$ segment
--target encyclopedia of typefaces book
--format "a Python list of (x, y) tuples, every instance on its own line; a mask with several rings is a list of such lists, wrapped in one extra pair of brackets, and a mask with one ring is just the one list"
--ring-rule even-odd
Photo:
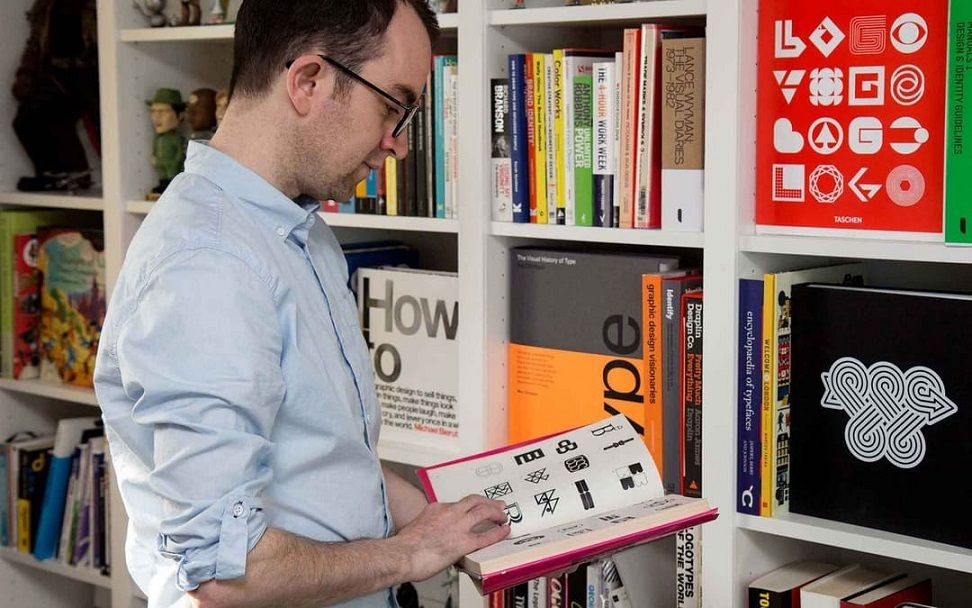
[(551, 573), (562, 572), (591, 559), (663, 537), (716, 518), (719, 512), (703, 499), (664, 493), (661, 478), (647, 449), (627, 419), (621, 414), (579, 428), (422, 469), (418, 473), (430, 501), (455, 501), (474, 493), (504, 502), (511, 526), (510, 537), (465, 556), (458, 566), (469, 574), (483, 594), (499, 590)]

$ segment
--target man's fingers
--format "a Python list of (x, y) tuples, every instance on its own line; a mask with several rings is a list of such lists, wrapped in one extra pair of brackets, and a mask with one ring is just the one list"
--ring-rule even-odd
[(463, 507), (466, 511), (470, 511), (482, 505), (492, 505), (500, 509), (504, 509), (506, 504), (502, 501), (489, 499), (481, 495), (476, 494), (467, 495), (457, 503)]
[(497, 526), (479, 534), (478, 538), (481, 543), (480, 548), (491, 545), (507, 537), (510, 533), (510, 524), (502, 524), (504, 525)]

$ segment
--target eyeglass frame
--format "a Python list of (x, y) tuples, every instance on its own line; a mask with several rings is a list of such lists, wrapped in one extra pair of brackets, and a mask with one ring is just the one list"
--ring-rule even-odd
[[(408, 126), (421, 106), (417, 103), (413, 104), (403, 104), (391, 94), (358, 74), (353, 70), (336, 60), (326, 55), (318, 54), (317, 56), (324, 61), (365, 86), (402, 111), (402, 115), (392, 132), (393, 138), (398, 138), (401, 134)], [(296, 60), (290, 60), (284, 65), (288, 69), (294, 64)]]

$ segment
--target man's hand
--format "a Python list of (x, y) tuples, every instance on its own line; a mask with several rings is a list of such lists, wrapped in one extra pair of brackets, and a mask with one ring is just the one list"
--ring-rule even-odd
[(470, 495), (455, 503), (433, 503), (425, 507), (414, 520), (390, 540), (396, 543), (404, 556), (409, 556), (408, 581), (422, 581), (440, 572), (467, 554), (503, 539), (509, 534), (510, 529), (504, 503), (477, 495)]

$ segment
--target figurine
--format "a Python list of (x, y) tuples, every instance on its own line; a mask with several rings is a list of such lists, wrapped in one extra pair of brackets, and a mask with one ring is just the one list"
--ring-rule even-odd
[(198, 26), (201, 22), (201, 12), (199, 0), (180, 0), (181, 4), (181, 12), (179, 18), (173, 17), (170, 21), (170, 25), (174, 27), (189, 26)]
[(34, 168), (34, 175), (20, 177), (16, 189), (23, 191), (71, 191), (87, 189), (92, 185), (92, 174), (83, 143), (78, 134), (78, 125), (80, 121), (94, 150), (100, 152), (100, 124), (96, 0), (36, 0), (27, 16), (29, 23), (29, 35), (14, 80), (12, 92), (18, 104), (12, 127)]
[(225, 0), (213, 0), (213, 5), (208, 19), (206, 23), (209, 25), (216, 25), (226, 23), (226, 16), (227, 8)]
[(156, 201), (174, 177), (183, 170), (186, 148), (186, 140), (179, 132), (181, 116), (185, 108), (180, 92), (173, 89), (162, 88), (157, 90), (153, 99), (146, 102), (149, 106), (153, 125), (156, 133), (153, 146), (152, 164), (159, 174), (159, 184), (146, 196), (146, 200)]
[(229, 94), (227, 89), (222, 89), (216, 93), (215, 100), (215, 115), (217, 126), (217, 128), (222, 121), (226, 111), (229, 101)]
[(189, 96), (186, 107), (186, 119), (190, 128), (189, 140), (207, 140), (211, 138), (217, 125), (216, 112), (216, 91), (208, 88), (203, 88), (193, 91)]
[(156, 28), (166, 26), (166, 18), (164, 14), (164, 10), (166, 6), (166, 0), (133, 0), (133, 4), (148, 21), (150, 27)]

